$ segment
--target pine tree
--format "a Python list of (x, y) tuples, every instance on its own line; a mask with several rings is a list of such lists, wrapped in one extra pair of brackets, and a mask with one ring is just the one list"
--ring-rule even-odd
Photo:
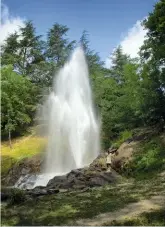
[(24, 27), (21, 27), (19, 33), (11, 34), (6, 40), (3, 46), (2, 47), (2, 65), (12, 64), (13, 65), (15, 70), (16, 70), (22, 75), (31, 76), (31, 72), (33, 71), (35, 65), (39, 64), (40, 62), (44, 61), (43, 46), (43, 42), (40, 40), (41, 36), (36, 36), (35, 28), (34, 27), (31, 21), (26, 21)]
[(102, 62), (97, 52), (96, 54), (95, 51), (90, 49), (89, 35), (86, 30), (84, 30), (80, 39), (80, 43), (82, 46), (84, 50), (87, 60), (88, 65), (89, 67), (90, 73), (93, 73), (101, 69), (102, 70), (103, 70), (103, 66), (104, 62)]
[(47, 37), (47, 48), (46, 55), (48, 59), (49, 62), (51, 62), (55, 63), (56, 66), (59, 67), (63, 66), (70, 54), (73, 49), (74, 49), (76, 41), (71, 41), (71, 42), (66, 38), (64, 37), (67, 37), (67, 32), (68, 34), (69, 29), (67, 26), (56, 23), (55, 23), (51, 29), (49, 31)]

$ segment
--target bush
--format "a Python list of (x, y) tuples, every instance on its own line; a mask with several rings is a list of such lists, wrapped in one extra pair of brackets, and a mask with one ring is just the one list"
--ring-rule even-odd
[(156, 173), (157, 173), (163, 170), (165, 163), (164, 149), (163, 138), (165, 137), (155, 137), (150, 141), (146, 141), (141, 143), (139, 148), (136, 153), (133, 160), (125, 166), (123, 170), (125, 175), (130, 176), (130, 175), (136, 177), (144, 178), (149, 176), (150, 174), (150, 177), (154, 177)]
[(126, 130), (122, 132), (121, 132), (117, 140), (114, 141), (113, 145), (115, 148), (119, 148), (121, 144), (127, 140), (128, 139), (132, 137), (132, 132), (127, 130)]
[(10, 192), (10, 198), (9, 203), (10, 205), (17, 204), (24, 202), (26, 198), (25, 193), (24, 191), (16, 188), (12, 188)]

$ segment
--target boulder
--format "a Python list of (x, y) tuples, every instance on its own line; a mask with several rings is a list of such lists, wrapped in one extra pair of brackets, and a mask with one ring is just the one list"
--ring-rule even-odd
[(69, 189), (75, 189), (80, 190), (85, 188), (88, 187), (102, 186), (109, 183), (113, 182), (117, 179), (116, 174), (114, 174), (115, 171), (110, 172), (112, 173), (108, 173), (104, 170), (106, 170), (106, 154), (102, 153), (104, 154), (101, 154), (87, 167), (73, 170), (67, 174), (62, 176), (56, 176), (48, 182), (46, 188), (52, 188), (61, 190), (62, 189), (66, 190)]
[(57, 189), (61, 188), (61, 184), (62, 186), (66, 181), (67, 183), (67, 175), (62, 175), (64, 176), (56, 176), (48, 182), (47, 187), (50, 188), (59, 188)]
[(119, 148), (115, 154), (112, 158), (112, 165), (113, 169), (120, 172), (120, 171), (126, 163), (128, 163), (131, 159), (132, 161), (133, 154), (135, 150), (135, 148), (137, 144), (138, 143), (134, 141), (130, 142), (132, 141), (127, 141), (123, 143)]
[(45, 187), (36, 187), (35, 189), (27, 190), (26, 189), (26, 194), (27, 194), (34, 197), (42, 196), (50, 194), (55, 194), (59, 193), (59, 190), (57, 189), (48, 189)]
[(50, 189), (52, 188), (57, 189), (61, 191), (61, 189), (68, 190), (70, 189), (83, 190), (83, 189), (98, 186), (102, 186), (113, 182), (116, 181), (118, 174), (114, 171), (110, 172), (110, 173), (103, 171), (96, 171), (90, 170), (90, 165), (89, 168), (84, 170), (85, 169), (73, 170), (69, 173), (63, 176), (57, 176), (50, 180), (47, 185), (46, 188)]
[(41, 166), (43, 162), (43, 156), (39, 154), (32, 157), (26, 158), (25, 158), (18, 163), (15, 164), (9, 171), (7, 175), (2, 183), (3, 184), (7, 186), (12, 186), (21, 178), (19, 177), (23, 177), (29, 174), (36, 174), (40, 172)]

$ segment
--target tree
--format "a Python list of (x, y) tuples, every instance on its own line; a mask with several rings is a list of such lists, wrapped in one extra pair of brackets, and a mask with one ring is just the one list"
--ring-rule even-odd
[(141, 49), (141, 59), (143, 66), (143, 77), (145, 72), (145, 78), (143, 86), (146, 91), (148, 88), (148, 95), (152, 94), (152, 100), (150, 97), (146, 98), (144, 106), (144, 110), (148, 107), (148, 113), (146, 117), (151, 124), (156, 123), (163, 120), (165, 123), (165, 65), (165, 0), (161, 0), (155, 4), (154, 11), (149, 14), (148, 18), (144, 20), (143, 24), (147, 31), (147, 38), (144, 44)]
[(9, 35), (11, 36), (8, 36), (4, 45), (2, 45), (2, 62), (1, 60), (2, 65), (6, 65), (10, 64), (14, 65), (16, 64), (18, 59), (18, 55), (17, 51), (19, 47), (18, 39), (19, 35), (15, 32), (16, 33)]
[(159, 78), (159, 74), (160, 72), (156, 65), (151, 61), (146, 64), (143, 65), (143, 68), (141, 74), (141, 97), (143, 101), (142, 104), (141, 108), (143, 118), (146, 124), (156, 124), (160, 122), (165, 119), (165, 96), (164, 91), (161, 87), (161, 84)]
[(49, 62), (54, 62), (57, 67), (59, 67), (63, 66), (71, 52), (74, 49), (76, 41), (71, 41), (71, 42), (66, 38), (65, 38), (67, 35), (67, 31), (68, 33), (69, 29), (67, 26), (56, 23), (55, 23), (51, 29), (49, 31), (47, 37), (47, 48), (46, 55), (48, 59)]
[(165, 62), (165, 0), (161, 0), (155, 4), (153, 12), (149, 13), (149, 16), (143, 22), (144, 27), (147, 29), (147, 39), (142, 49), (143, 51), (144, 49), (144, 57), (147, 58), (153, 56), (155, 56), (153, 57), (161, 63), (159, 64), (164, 64)]
[(33, 83), (40, 88), (41, 92), (45, 89), (52, 86), (53, 78), (54, 75), (57, 70), (57, 66), (52, 62), (41, 62), (39, 63), (33, 67), (32, 68), (33, 70), (31, 74), (31, 82)]
[(141, 73), (139, 69), (139, 64), (133, 59), (123, 53), (121, 47), (116, 49), (113, 55), (113, 67), (109, 70), (102, 70), (102, 72), (98, 71), (97, 73), (92, 74), (93, 88), (95, 101), (100, 110), (102, 118), (102, 137), (104, 149), (110, 147), (110, 140), (114, 139), (121, 131), (133, 129), (133, 128), (138, 126), (143, 125), (142, 112), (142, 106), (141, 83)]
[(112, 65), (110, 71), (111, 69), (111, 75), (118, 83), (122, 83), (124, 78), (123, 77), (124, 67), (127, 63), (131, 62), (131, 60), (129, 56), (123, 53), (123, 51), (121, 47), (122, 46), (118, 46), (113, 53), (111, 58), (112, 62)]
[(6, 136), (8, 133), (9, 141), (11, 141), (11, 134), (17, 134), (21, 133), (26, 130), (26, 129), (33, 120), (34, 115), (36, 110), (37, 94), (36, 96), (37, 91), (36, 87), (30, 82), (28, 78), (22, 76), (13, 71), (13, 67), (11, 66), (6, 66), (8, 67), (3, 67), (1, 71), (2, 75), (1, 81), (2, 88), (1, 113), (2, 111), (1, 126), (2, 136)]
[(43, 51), (44, 45), (43, 41), (40, 40), (41, 36), (36, 36), (35, 28), (34, 27), (31, 21), (26, 21), (24, 27), (21, 27), (19, 32), (9, 35), (4, 44), (2, 47), (2, 65), (6, 65), (11, 64), (13, 65), (15, 70), (16, 70), (22, 75), (31, 76), (32, 70), (34, 69), (34, 65), (36, 65), (43, 61), (44, 61), (44, 55)]
[(93, 49), (92, 51), (90, 48), (89, 40), (88, 36), (90, 35), (84, 30), (80, 39), (80, 43), (82, 46), (84, 50), (87, 60), (87, 61), (89, 68), (90, 73), (93, 73), (97, 71), (98, 70), (102, 70), (103, 68), (103, 66), (104, 62), (102, 62), (97, 52), (96, 54)]

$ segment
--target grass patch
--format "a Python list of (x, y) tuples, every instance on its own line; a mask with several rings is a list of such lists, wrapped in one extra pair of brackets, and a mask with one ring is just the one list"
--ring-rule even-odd
[(154, 195), (155, 192), (161, 194), (164, 188), (160, 187), (161, 185), (160, 181), (157, 177), (157, 179), (152, 181), (150, 180), (143, 182), (138, 182), (130, 180), (122, 182), (118, 184), (108, 185), (104, 187), (97, 188), (91, 189), (85, 192), (77, 191), (78, 192), (63, 193), (52, 195), (47, 195), (39, 198), (35, 198), (31, 200), (27, 200), (23, 203), (14, 205), (14, 212), (13, 210), (13, 206), (9, 205), (2, 209), (2, 221), (5, 225), (9, 225), (9, 218), (16, 220), (18, 221), (15, 225), (21, 226), (22, 225), (34, 226), (51, 225), (74, 225), (77, 220), (87, 218), (92, 218), (101, 213), (112, 212), (116, 210), (120, 209), (124, 207), (128, 204), (134, 202), (144, 199), (149, 198)]
[(2, 159), (1, 166), (1, 174), (4, 175), (5, 175), (12, 166), (17, 162), (18, 162), (24, 158), (29, 157), (31, 157), (41, 152), (44, 148), (46, 144), (46, 139), (39, 137), (34, 137), (28, 136), (30, 137), (24, 137), (14, 140), (12, 144), (12, 148), (11, 150), (7, 143), (7, 142), (2, 143), (1, 148), (1, 161)]
[(162, 210), (155, 211), (148, 213), (146, 212), (141, 215), (137, 217), (132, 218), (128, 218), (120, 221), (113, 221), (110, 223), (105, 223), (104, 226), (164, 226), (165, 224), (165, 209), (160, 209)]
[(145, 179), (149, 177), (155, 177), (156, 174), (164, 170), (165, 170), (165, 151), (164, 146), (165, 148), (164, 142), (165, 134), (163, 134), (163, 135), (152, 138), (152, 140), (146, 141), (142, 141), (137, 149), (137, 150), (132, 161), (125, 166), (123, 170), (125, 174), (125, 175), (134, 177), (137, 179)]
[(118, 138), (113, 142), (113, 146), (116, 148), (119, 148), (121, 144), (127, 140), (127, 139), (132, 138), (132, 131), (124, 130), (126, 131), (121, 132)]
[(13, 208), (12, 206), (8, 206), (2, 210), (2, 223), (8, 225), (8, 219), (17, 217), (17, 220), (19, 220), (16, 225), (61, 225), (70, 223), (71, 221), (73, 222), (80, 218), (91, 218), (100, 213), (102, 213), (116, 210), (116, 209), (124, 207), (125, 204), (137, 201), (137, 198), (133, 197), (132, 195), (119, 190), (117, 191), (112, 188), (100, 188), (91, 190), (85, 193), (75, 192), (63, 194), (51, 195), (44, 196), (43, 198), (37, 199), (37, 198), (19, 205), (14, 205), (14, 213), (11, 212)]

